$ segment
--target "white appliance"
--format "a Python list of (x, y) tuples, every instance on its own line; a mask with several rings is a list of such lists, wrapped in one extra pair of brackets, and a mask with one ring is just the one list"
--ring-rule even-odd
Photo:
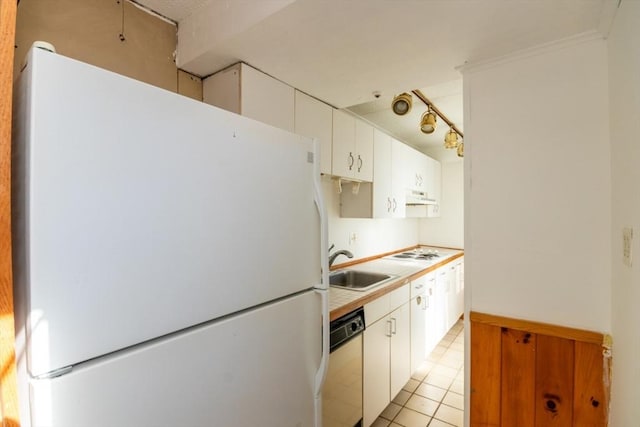
[(14, 144), (14, 251), (17, 351), (22, 426), (163, 427), (321, 426), (320, 392), (328, 357), (327, 269), (326, 218), (319, 183), (319, 164), (313, 141), (110, 72), (44, 50), (31, 49), (17, 87)]

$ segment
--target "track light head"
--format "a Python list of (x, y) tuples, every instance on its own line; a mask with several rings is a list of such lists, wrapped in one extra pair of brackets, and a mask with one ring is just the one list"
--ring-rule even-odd
[(392, 109), (396, 115), (405, 115), (410, 112), (412, 105), (412, 97), (409, 93), (405, 93), (395, 96), (392, 102)]
[(431, 134), (436, 130), (437, 124), (437, 118), (430, 106), (428, 110), (422, 115), (420, 123), (420, 129), (423, 133), (427, 134)]
[(458, 145), (457, 149), (457, 153), (458, 157), (464, 157), (464, 143), (462, 142), (461, 141)]
[(450, 129), (445, 136), (444, 141), (445, 141), (444, 146), (446, 149), (450, 149), (458, 147), (459, 141), (457, 132), (452, 128), (450, 128)]

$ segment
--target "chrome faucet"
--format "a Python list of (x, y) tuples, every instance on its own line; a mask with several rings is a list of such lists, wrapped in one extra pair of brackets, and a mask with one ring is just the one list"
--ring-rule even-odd
[[(349, 258), (353, 258), (354, 256), (350, 251), (346, 250), (339, 250), (329, 255), (328, 259), (328, 263), (329, 267), (331, 267), (335, 260), (339, 255), (344, 255), (348, 257)], [(330, 252), (333, 249), (335, 245), (331, 245), (329, 249)]]

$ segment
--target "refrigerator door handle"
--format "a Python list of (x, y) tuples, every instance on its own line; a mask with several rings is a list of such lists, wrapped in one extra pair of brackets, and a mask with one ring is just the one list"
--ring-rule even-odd
[(327, 212), (321, 186), (320, 157), (320, 147), (318, 139), (313, 139), (314, 155), (314, 175), (313, 179), (314, 191), (314, 200), (320, 219), (320, 241), (321, 283), (315, 287), (328, 290), (329, 288), (329, 275), (328, 254), (330, 250), (328, 247), (328, 225)]
[(315, 427), (322, 427), (322, 391), (325, 381), (328, 369), (330, 348), (329, 331), (330, 323), (328, 305), (328, 290), (316, 289), (315, 292), (319, 294), (321, 298), (322, 310), (322, 352), (319, 367), (316, 373), (315, 382)]
[(320, 364), (316, 373), (315, 382), (315, 427), (322, 427), (322, 390), (327, 374), (329, 359), (329, 348), (330, 344), (329, 337), (330, 318), (329, 307), (329, 274), (328, 255), (329, 251), (328, 244), (328, 225), (327, 212), (321, 186), (320, 157), (320, 142), (316, 139), (313, 140), (314, 156), (314, 175), (313, 179), (314, 189), (314, 199), (320, 220), (320, 249), (321, 283), (317, 285), (316, 292), (321, 296), (322, 330), (322, 351)]

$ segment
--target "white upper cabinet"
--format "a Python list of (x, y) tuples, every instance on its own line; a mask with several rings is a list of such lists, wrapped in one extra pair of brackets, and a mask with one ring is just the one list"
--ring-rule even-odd
[(404, 173), (404, 165), (398, 160), (400, 151), (405, 145), (377, 129), (373, 129), (373, 184), (365, 183), (361, 185), (358, 194), (354, 194), (347, 189), (343, 189), (341, 196), (341, 216), (351, 218), (404, 218), (406, 209), (405, 202), (406, 181)]
[(441, 163), (438, 161), (429, 157), (425, 156), (429, 163), (428, 174), (428, 178), (426, 182), (426, 191), (429, 198), (435, 200), (435, 204), (427, 206), (427, 217), (440, 217), (441, 190), (442, 182), (441, 167)]
[(392, 193), (392, 140), (390, 136), (374, 128), (374, 163), (373, 192), (372, 209), (374, 218), (389, 218), (393, 217), (393, 209), (394, 203)]
[(207, 103), (271, 125), (289, 131), (294, 132), (294, 113), (295, 99), (294, 88), (243, 63), (238, 63), (203, 80), (203, 101)]
[(319, 141), (320, 147), (320, 161), (321, 173), (326, 174), (331, 174), (332, 156), (333, 112), (333, 108), (326, 104), (301, 92), (296, 90), (295, 93), (295, 133), (305, 136), (315, 138)]
[(356, 157), (356, 178), (369, 182), (373, 181), (373, 161), (374, 157), (373, 138), (373, 126), (360, 120), (356, 120), (355, 125), (356, 149), (357, 156)]
[(373, 186), (373, 218), (403, 218), (405, 215), (405, 203), (402, 168), (401, 162), (396, 161), (399, 148), (403, 144), (384, 133), (374, 128), (374, 163)]
[(391, 137), (391, 194), (392, 204), (391, 217), (396, 218), (404, 218), (406, 214), (406, 190), (404, 178), (404, 168), (402, 163), (398, 159), (399, 154), (398, 152), (405, 144)]
[(341, 177), (360, 181), (371, 182), (373, 179), (373, 127), (340, 110), (333, 110), (333, 133), (332, 156), (332, 174)]

